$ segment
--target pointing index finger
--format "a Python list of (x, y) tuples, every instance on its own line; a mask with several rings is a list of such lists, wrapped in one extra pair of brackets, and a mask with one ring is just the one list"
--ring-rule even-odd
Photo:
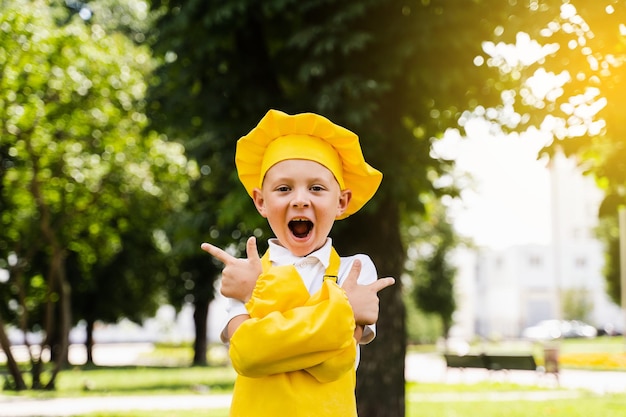
[(201, 244), (201, 249), (210, 254), (222, 262), (222, 263), (227, 264), (232, 261), (236, 259), (225, 251), (215, 246), (205, 242)]
[(378, 292), (394, 284), (395, 284), (395, 279), (391, 277), (387, 277), (385, 278), (381, 278), (377, 280), (371, 284), (370, 285)]

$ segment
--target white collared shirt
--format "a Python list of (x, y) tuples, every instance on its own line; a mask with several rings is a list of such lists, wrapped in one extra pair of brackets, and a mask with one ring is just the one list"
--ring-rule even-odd
[[(295, 256), (287, 249), (279, 244), (277, 239), (269, 239), (270, 260), (273, 266), (294, 265), (302, 278), (303, 282), (311, 295), (321, 288), (323, 281), (323, 276), (329, 264), (332, 245), (332, 238), (327, 238), (326, 243), (319, 249), (304, 257)], [(340, 257), (340, 266), (338, 276), (338, 285), (341, 286), (347, 277), (355, 259), (361, 260), (361, 272), (357, 282), (362, 285), (366, 285), (376, 281), (378, 277), (376, 269), (370, 257), (361, 253), (347, 257)], [(229, 299), (228, 314), (221, 336), (222, 341), (227, 343), (226, 326), (231, 319), (239, 315), (248, 314), (244, 303), (238, 300)], [(375, 338), (375, 325), (369, 325), (365, 328), (359, 344), (367, 344)]]

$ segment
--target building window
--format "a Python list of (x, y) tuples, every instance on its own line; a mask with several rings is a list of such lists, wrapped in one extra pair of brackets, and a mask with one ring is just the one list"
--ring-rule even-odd
[(542, 260), (541, 256), (536, 255), (532, 255), (530, 256), (529, 257), (529, 265), (533, 267), (538, 267), (542, 265)]

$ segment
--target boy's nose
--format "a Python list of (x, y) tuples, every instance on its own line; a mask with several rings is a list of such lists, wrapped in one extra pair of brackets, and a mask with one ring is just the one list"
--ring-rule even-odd
[(292, 201), (292, 206), (295, 207), (308, 207), (309, 205), (309, 201), (306, 192), (300, 190), (295, 192), (294, 197)]

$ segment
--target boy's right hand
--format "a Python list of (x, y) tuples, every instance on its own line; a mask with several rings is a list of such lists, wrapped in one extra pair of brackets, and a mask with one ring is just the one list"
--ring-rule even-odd
[(236, 299), (244, 303), (249, 301), (259, 276), (262, 272), (262, 266), (260, 257), (257, 249), (255, 237), (251, 237), (247, 241), (246, 248), (247, 259), (240, 258), (236, 258), (219, 248), (208, 243), (202, 243), (201, 249), (207, 252), (222, 262), (225, 266), (222, 272), (222, 279), (220, 293), (226, 297)]

